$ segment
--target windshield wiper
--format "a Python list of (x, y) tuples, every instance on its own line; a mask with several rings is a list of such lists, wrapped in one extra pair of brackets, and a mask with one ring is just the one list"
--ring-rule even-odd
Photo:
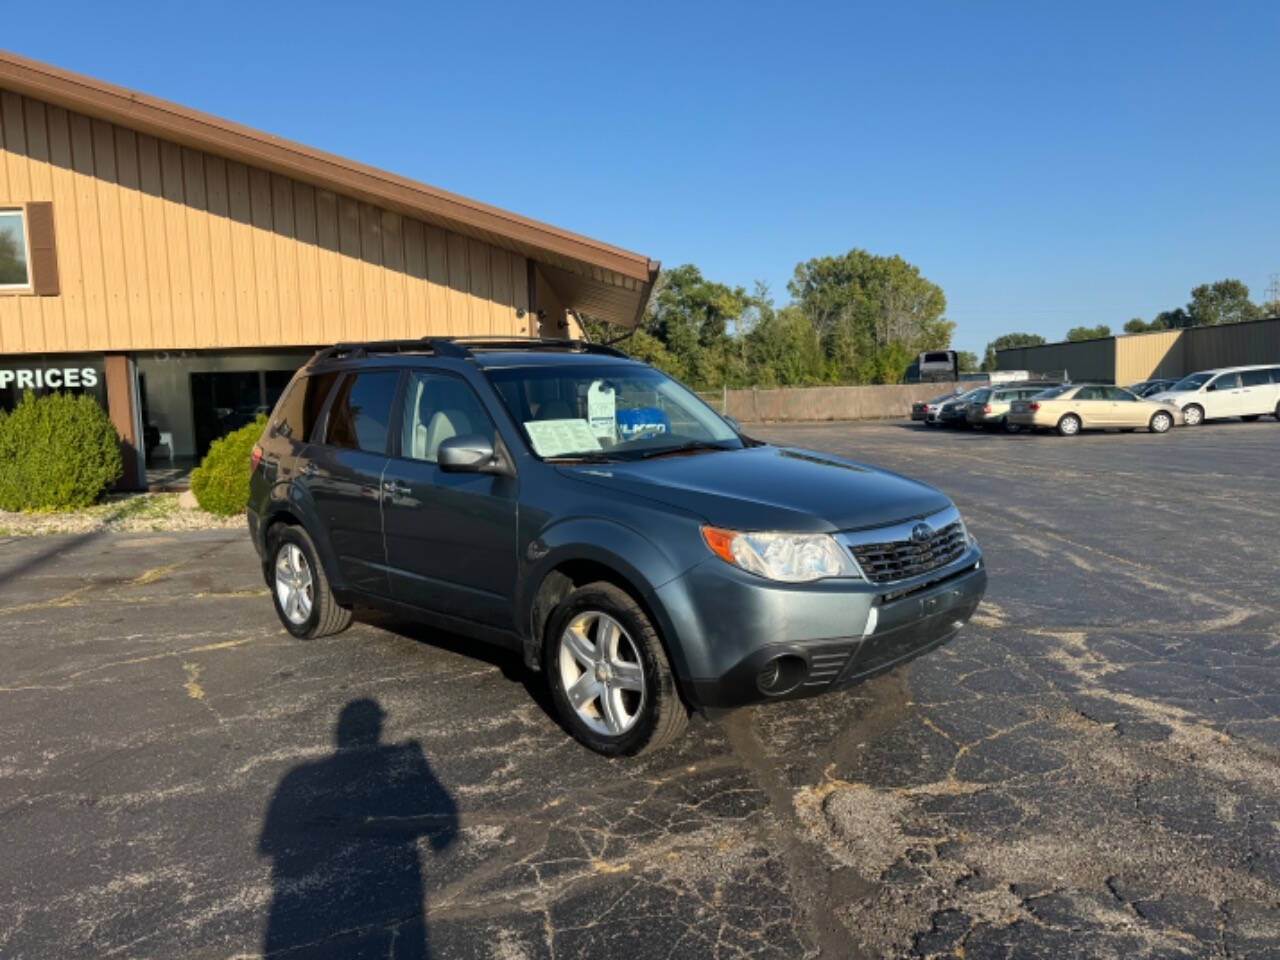
[(557, 456), (544, 458), (544, 462), (558, 464), (591, 463), (610, 463), (619, 462), (620, 458), (605, 453), (583, 453)]
[(723, 451), (735, 448), (725, 446), (721, 443), (693, 440), (676, 446), (647, 451), (640, 454), (638, 459), (647, 459), (693, 451), (704, 450), (718, 450)]

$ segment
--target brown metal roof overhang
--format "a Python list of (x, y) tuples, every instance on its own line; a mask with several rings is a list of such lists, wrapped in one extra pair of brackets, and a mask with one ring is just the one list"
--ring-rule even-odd
[(570, 309), (630, 327), (639, 322), (660, 265), (648, 257), (397, 175), (200, 112), (0, 50), (0, 87), (71, 110), (329, 189), (519, 253), (542, 264), (544, 276)]

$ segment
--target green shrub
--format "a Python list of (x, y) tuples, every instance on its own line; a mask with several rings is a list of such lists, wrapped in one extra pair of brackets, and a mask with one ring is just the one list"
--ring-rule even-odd
[(0, 510), (49, 510), (82, 508), (96, 501), (123, 473), (119, 439), (109, 417), (92, 396), (52, 393), (37, 397), (27, 390), (13, 411), (0, 418)]
[(256, 421), (228, 434), (212, 443), (203, 461), (191, 474), (190, 483), (192, 492), (201, 508), (212, 513), (231, 516), (244, 510), (248, 501), (251, 452), (266, 426), (266, 418), (260, 415)]

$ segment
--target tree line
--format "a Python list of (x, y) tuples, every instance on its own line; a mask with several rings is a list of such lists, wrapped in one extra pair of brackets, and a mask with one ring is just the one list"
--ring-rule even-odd
[[(956, 325), (945, 318), (946, 299), (942, 289), (900, 256), (879, 256), (857, 247), (844, 254), (814, 258), (798, 264), (787, 286), (789, 302), (777, 306), (766, 285), (757, 283), (752, 290), (707, 279), (696, 265), (688, 264), (662, 271), (636, 330), (625, 333), (589, 317), (582, 317), (588, 335), (597, 342), (624, 339), (627, 352), (664, 370), (695, 389), (886, 383), (901, 383), (911, 362), (923, 351), (948, 349)], [(1159, 312), (1150, 322), (1137, 317), (1123, 325), (1126, 333), (1235, 322), (1280, 314), (1280, 301), (1254, 305), (1245, 284), (1234, 278), (1194, 287), (1187, 305)], [(997, 350), (1047, 343), (1039, 334), (1015, 332), (997, 337), (988, 344), (981, 360), (972, 352), (958, 351), (960, 371), (995, 370)], [(1075, 341), (1112, 336), (1109, 324), (1071, 327), (1065, 340)]]
[[(776, 306), (766, 285), (758, 284), (749, 293), (743, 286), (729, 286), (704, 277), (698, 267), (689, 263), (660, 273), (643, 318), (624, 346), (630, 354), (656, 366), (696, 389), (754, 386), (793, 386), (901, 382), (909, 365), (921, 351), (948, 348), (955, 325), (944, 317), (947, 302), (942, 289), (900, 256), (878, 256), (855, 248), (844, 254), (817, 258), (798, 264), (787, 286), (790, 302)], [(616, 339), (617, 331), (584, 316), (585, 329), (594, 341)]]
[[(1124, 324), (1123, 331), (1129, 334), (1240, 322), (1280, 316), (1280, 300), (1273, 300), (1259, 304), (1252, 303), (1249, 287), (1238, 279), (1229, 278), (1212, 283), (1198, 285), (1191, 290), (1190, 301), (1186, 305), (1159, 312), (1150, 322), (1136, 316)], [(1009, 333), (996, 338), (987, 345), (982, 365), (983, 370), (996, 370), (997, 350), (1040, 345), (1048, 342), (1041, 335), (1026, 333)], [(1113, 336), (1108, 324), (1093, 326), (1076, 326), (1067, 331), (1065, 341), (1072, 342)]]

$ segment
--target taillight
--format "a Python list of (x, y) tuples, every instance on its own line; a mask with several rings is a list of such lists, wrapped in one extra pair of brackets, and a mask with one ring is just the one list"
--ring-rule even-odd
[(1040, 404), (1037, 402), (1031, 402), (1028, 407), (1029, 411), (1034, 412), (1038, 411), (1040, 408)]
[(924, 404), (923, 407), (923, 411), (927, 413), (931, 411), (932, 407), (928, 404)]
[(988, 404), (983, 406), (983, 414), (991, 414), (992, 410), (991, 406)]
[(252, 449), (250, 461), (251, 465), (251, 472), (255, 471), (259, 466), (263, 453), (262, 447), (256, 443)]

